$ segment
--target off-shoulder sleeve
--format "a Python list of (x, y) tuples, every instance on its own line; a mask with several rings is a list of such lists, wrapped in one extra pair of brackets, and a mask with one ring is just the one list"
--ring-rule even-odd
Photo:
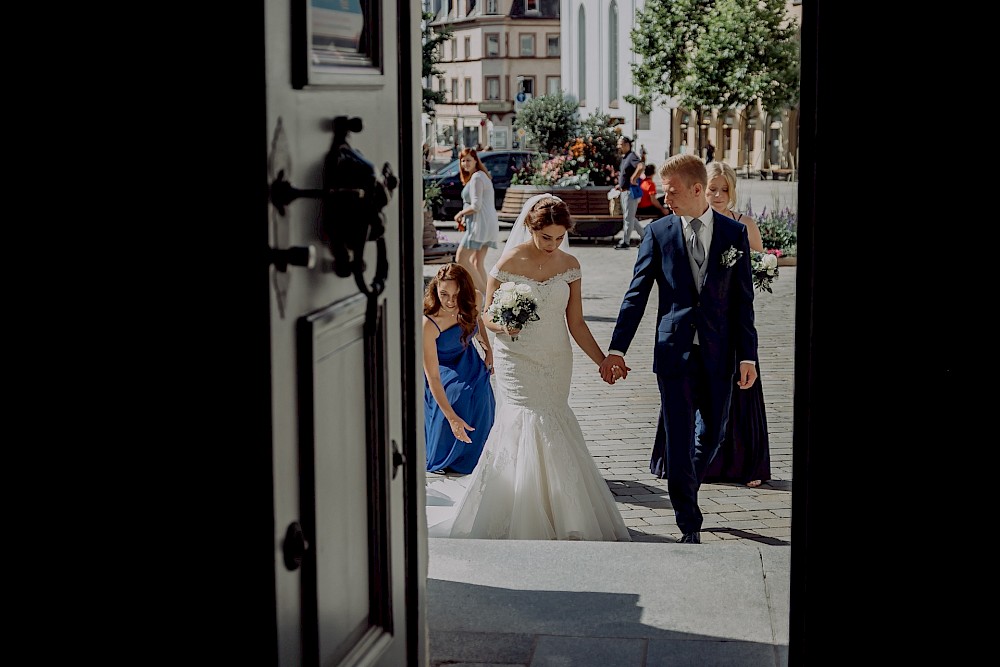
[(564, 272), (563, 276), (567, 283), (571, 283), (582, 279), (582, 272), (580, 268), (571, 268)]
[(511, 280), (510, 275), (506, 271), (500, 270), (495, 264), (490, 271), (489, 275), (495, 278), (501, 282), (505, 282)]

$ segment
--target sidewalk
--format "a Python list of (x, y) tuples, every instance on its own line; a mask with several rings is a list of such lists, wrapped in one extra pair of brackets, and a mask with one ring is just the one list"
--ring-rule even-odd
[[(704, 484), (698, 498), (705, 517), (701, 545), (681, 545), (664, 481), (650, 475), (649, 460), (660, 399), (651, 367), (655, 322), (655, 294), (626, 359), (632, 369), (628, 379), (610, 387), (601, 380), (593, 363), (574, 345), (575, 363), (570, 403), (579, 420), (591, 452), (618, 501), (634, 541), (630, 543), (551, 542), (430, 539), (428, 595), (431, 664), (613, 666), (733, 664), (743, 666), (787, 664), (789, 564), (790, 560), (793, 362), (795, 266), (782, 266), (772, 294), (755, 292), (761, 374), (769, 429), (772, 480), (755, 489), (735, 484)], [(585, 318), (599, 343), (606, 349), (637, 251), (615, 251), (609, 246), (582, 242), (571, 248), (582, 264)], [(752, 193), (755, 210), (775, 205), (760, 192)], [(460, 481), (428, 476), (429, 497), (439, 485)], [(493, 249), (486, 258), (490, 267), (500, 254)], [(425, 277), (439, 267), (425, 267)]]

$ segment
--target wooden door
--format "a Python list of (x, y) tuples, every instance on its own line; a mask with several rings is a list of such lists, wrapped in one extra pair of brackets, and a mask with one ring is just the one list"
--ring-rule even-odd
[[(418, 368), (412, 355), (419, 284), (413, 259), (419, 233), (419, 197), (414, 198), (412, 180), (419, 180), (418, 99), (410, 82), (420, 78), (415, 68), (399, 71), (399, 62), (409, 63), (420, 16), (418, 4), (385, 0), (276, 0), (265, 3), (266, 136), (270, 264), (268, 269), (271, 395), (273, 445), (274, 580), (277, 664), (284, 666), (385, 665), (423, 664), (422, 602), (424, 558), (415, 507), (422, 507), (423, 482), (416, 453)], [(389, 199), (379, 215), (372, 216), (371, 202), (380, 193)], [(376, 186), (366, 191), (365, 167)]]

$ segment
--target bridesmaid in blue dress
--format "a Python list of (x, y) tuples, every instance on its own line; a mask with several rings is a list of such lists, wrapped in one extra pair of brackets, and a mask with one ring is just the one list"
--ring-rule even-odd
[[(423, 364), (425, 376), (425, 394), (424, 403), (427, 470), (436, 473), (450, 472), (464, 474), (472, 472), (478, 462), (494, 420), (496, 404), (490, 378), (493, 371), (493, 351), (481, 319), (483, 297), (475, 288), (470, 272), (458, 263), (450, 263), (442, 266), (427, 285), (423, 302)], [(481, 343), (485, 355), (483, 359), (473, 342), (474, 336)]]

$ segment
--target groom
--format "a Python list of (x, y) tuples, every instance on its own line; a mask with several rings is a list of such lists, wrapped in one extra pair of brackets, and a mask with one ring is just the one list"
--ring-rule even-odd
[(607, 356), (600, 368), (602, 379), (611, 384), (628, 376), (624, 358), (646, 309), (647, 300), (654, 283), (658, 293), (657, 323), (653, 365), (659, 387), (663, 426), (666, 433), (666, 459), (668, 492), (682, 536), (679, 542), (699, 544), (703, 518), (698, 503), (698, 492), (706, 471), (724, 436), (733, 389), (732, 376), (739, 362), (739, 389), (749, 389), (756, 380), (757, 340), (754, 318), (749, 242), (746, 226), (714, 211), (706, 201), (707, 175), (704, 161), (690, 153), (669, 157), (659, 168), (667, 204), (675, 213), (649, 224), (638, 251), (633, 278), (621, 306)]

